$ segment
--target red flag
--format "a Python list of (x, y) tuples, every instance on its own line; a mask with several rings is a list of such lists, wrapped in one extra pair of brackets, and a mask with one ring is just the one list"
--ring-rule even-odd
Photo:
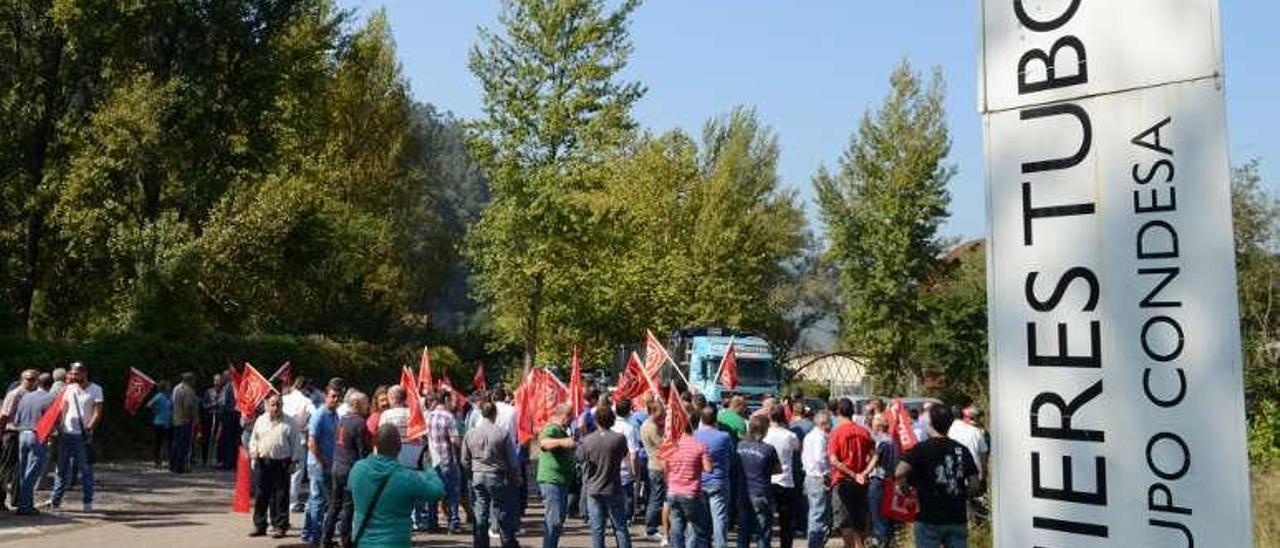
[(571, 362), (571, 372), (568, 390), (569, 399), (573, 407), (574, 418), (579, 417), (583, 411), (585, 404), (584, 388), (581, 371), (581, 367), (578, 348), (574, 346)]
[(919, 441), (916, 436), (910, 416), (901, 400), (894, 400), (885, 412), (889, 425), (888, 433), (897, 444), (901, 453), (913, 448)]
[(646, 382), (644, 369), (637, 354), (633, 352), (630, 357), (620, 377), (612, 397), (615, 404), (621, 401), (641, 396), (650, 387), (650, 383)]
[(720, 380), (724, 386), (730, 390), (735, 390), (739, 383), (736, 353), (734, 344), (731, 340), (720, 365)]
[(278, 377), (281, 381), (283, 386), (287, 386), (291, 384), (292, 376), (291, 365), (291, 361), (286, 361), (274, 372), (268, 380), (274, 382)]
[(128, 373), (124, 403), (124, 409), (131, 415), (135, 415), (143, 401), (156, 385), (155, 381), (136, 368), (130, 367)]
[(405, 392), (405, 403), (409, 410), (409, 418), (404, 440), (414, 440), (426, 433), (426, 423), (417, 389), (417, 385), (409, 368), (405, 366), (402, 370), (400, 383)]
[(41, 443), (45, 442), (56, 426), (60, 417), (64, 404), (64, 399), (63, 397), (65, 388), (58, 390), (55, 394), (51, 405), (44, 413), (39, 420), (36, 427), (37, 438)]
[(658, 378), (658, 374), (667, 361), (672, 361), (665, 348), (650, 330), (646, 330), (645, 374), (650, 380)]
[(231, 377), (231, 385), (233, 393), (238, 400), (241, 389), (242, 376), (240, 372), (236, 369), (234, 365), (229, 365), (229, 369)]
[(568, 388), (552, 374), (544, 369), (537, 368), (531, 370), (516, 391), (517, 430), (516, 435), (518, 442), (522, 444), (533, 438), (550, 419), (557, 403), (568, 399)]
[(440, 379), (439, 386), (441, 390), (452, 395), (456, 406), (460, 408), (465, 404), (466, 400), (465, 396), (461, 392), (454, 388), (448, 376), (445, 376)]
[(487, 384), (485, 376), (484, 364), (482, 362), (478, 362), (477, 366), (477, 370), (473, 379), (473, 390), (487, 390)]
[(678, 392), (674, 389), (668, 391), (667, 407), (663, 432), (664, 440), (659, 449), (659, 457), (665, 460), (669, 458), (670, 452), (674, 450), (677, 442), (685, 434), (685, 430), (689, 425), (689, 418), (683, 402), (679, 397)]
[(240, 377), (239, 390), (237, 394), (237, 407), (243, 417), (251, 417), (255, 415), (258, 406), (267, 395), (275, 390), (269, 381), (247, 361), (244, 365), (244, 370)]
[(434, 389), (434, 384), (430, 367), (430, 360), (428, 348), (425, 345), (421, 357), (418, 378), (418, 392), (425, 391), (430, 391)]

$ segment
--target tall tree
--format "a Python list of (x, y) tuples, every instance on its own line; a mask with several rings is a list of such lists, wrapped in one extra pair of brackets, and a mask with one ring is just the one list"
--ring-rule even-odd
[(590, 232), (584, 224), (589, 216), (578, 195), (593, 187), (592, 171), (630, 138), (634, 127), (630, 109), (645, 91), (639, 83), (618, 81), (632, 50), (626, 24), (639, 0), (626, 0), (609, 12), (603, 0), (505, 0), (500, 16), (501, 35), (481, 29), (478, 43), (471, 51), (469, 66), (482, 85), (484, 117), (473, 125), (472, 148), (491, 182), (493, 198), (469, 236), (468, 255), (478, 277), (477, 294), (489, 305), (499, 336), (524, 348), (526, 367), (534, 363), (543, 334), (564, 327), (556, 324), (565, 316), (553, 310), (576, 298), (582, 283), (578, 249), (591, 243)]
[(834, 173), (821, 168), (814, 178), (822, 217), (830, 243), (831, 257), (840, 270), (845, 303), (842, 324), (843, 338), (850, 350), (868, 359), (874, 376), (889, 386), (900, 386), (905, 374), (921, 372), (910, 360), (913, 328), (925, 320), (918, 287), (933, 269), (941, 250), (937, 230), (948, 215), (949, 196), (946, 186), (956, 170), (944, 162), (951, 145), (944, 117), (942, 76), (938, 68), (926, 84), (905, 60), (890, 76), (891, 91), (879, 109), (864, 115)]
[(1252, 414), (1263, 401), (1280, 402), (1280, 370), (1277, 366), (1280, 355), (1275, 341), (1280, 334), (1280, 304), (1277, 300), (1280, 291), (1280, 201), (1268, 190), (1260, 174), (1258, 160), (1254, 159), (1232, 169), (1231, 188), (1236, 261), (1247, 400)]

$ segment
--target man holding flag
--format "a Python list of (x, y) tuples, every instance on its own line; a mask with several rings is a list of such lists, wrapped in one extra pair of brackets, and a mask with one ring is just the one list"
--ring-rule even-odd
[(82, 487), (84, 512), (93, 512), (93, 464), (90, 458), (93, 432), (99, 423), (104, 399), (101, 387), (89, 381), (87, 368), (80, 362), (72, 363), (61, 397), (61, 419), (58, 424), (61, 433), (58, 451), (58, 464), (50, 504), (53, 509), (60, 509), (62, 499), (71, 477), (72, 466), (78, 466)]

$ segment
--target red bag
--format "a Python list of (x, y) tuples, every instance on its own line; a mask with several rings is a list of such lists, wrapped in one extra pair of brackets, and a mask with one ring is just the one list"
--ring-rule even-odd
[(885, 492), (882, 497), (880, 512), (886, 519), (897, 522), (912, 522), (916, 520), (919, 510), (919, 500), (914, 488), (907, 486), (904, 493), (897, 488), (892, 481), (884, 482)]

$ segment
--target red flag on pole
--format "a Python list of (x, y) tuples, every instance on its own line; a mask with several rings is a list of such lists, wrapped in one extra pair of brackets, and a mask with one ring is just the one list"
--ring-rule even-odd
[(568, 388), (551, 373), (540, 367), (531, 370), (522, 383), (515, 391), (517, 418), (517, 441), (522, 444), (536, 436), (543, 426), (550, 420), (556, 404), (568, 398)]
[(466, 397), (452, 385), (451, 381), (448, 376), (443, 376), (439, 382), (440, 391), (441, 390), (452, 395), (456, 406), (460, 409), (462, 408), (466, 401)]
[(683, 402), (680, 398), (676, 389), (668, 390), (667, 406), (663, 432), (664, 440), (659, 449), (659, 457), (665, 460), (669, 457), (679, 439), (685, 434), (685, 430), (689, 425), (689, 418)]
[(40, 443), (45, 443), (47, 439), (57, 424), (61, 414), (64, 404), (64, 389), (60, 389), (55, 394), (51, 405), (40, 418), (36, 426), (36, 434)]
[(650, 383), (646, 381), (644, 369), (637, 354), (633, 352), (630, 357), (620, 377), (615, 390), (612, 395), (615, 404), (621, 401), (638, 397), (650, 388)]
[(274, 372), (268, 380), (272, 382), (276, 381), (278, 377), (282, 383), (282, 386), (287, 386), (291, 384), (292, 376), (291, 365), (291, 361), (286, 361)]
[(901, 400), (894, 400), (885, 412), (889, 425), (888, 435), (898, 444), (900, 452), (904, 452), (913, 448), (919, 441), (916, 436), (910, 416)]
[(405, 403), (409, 410), (409, 418), (404, 440), (414, 440), (426, 433), (426, 423), (417, 389), (418, 387), (409, 368), (403, 368), (400, 383), (406, 394)]
[(568, 393), (569, 399), (573, 407), (574, 418), (581, 416), (585, 406), (585, 399), (580, 360), (579, 355), (579, 348), (574, 346), (571, 362), (571, 373), (568, 388)]
[(430, 391), (434, 389), (435, 385), (431, 372), (429, 350), (427, 346), (424, 347), (420, 361), (417, 384), (419, 388), (419, 394), (423, 391)]
[(665, 348), (650, 330), (646, 330), (645, 374), (650, 379), (656, 379), (663, 366), (671, 359)]
[(739, 383), (737, 364), (736, 351), (733, 343), (731, 340), (722, 360), (720, 367), (720, 381), (724, 386), (730, 390), (735, 390)]
[(486, 383), (484, 364), (481, 362), (477, 362), (477, 370), (473, 379), (473, 390), (487, 390), (487, 381)]
[(255, 416), (258, 405), (268, 394), (275, 391), (270, 382), (257, 370), (250, 363), (246, 362), (241, 376), (239, 390), (237, 394), (237, 408), (245, 418)]
[(131, 415), (135, 415), (145, 399), (156, 385), (155, 381), (136, 368), (130, 367), (128, 373), (124, 403), (124, 409)]

